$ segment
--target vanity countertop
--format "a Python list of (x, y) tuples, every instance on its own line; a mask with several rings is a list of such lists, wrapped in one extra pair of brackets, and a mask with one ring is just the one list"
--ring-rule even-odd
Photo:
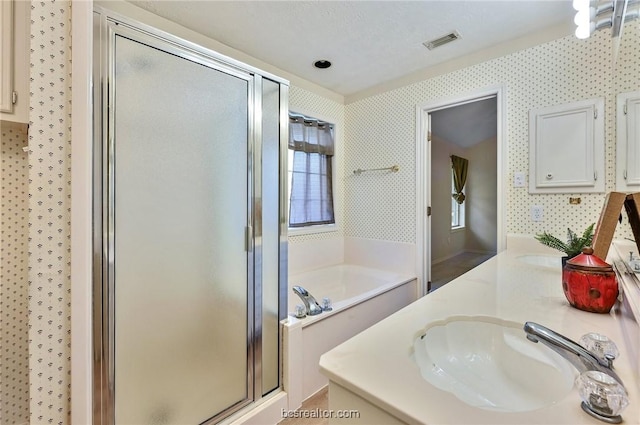
[(575, 387), (559, 402), (534, 411), (522, 412), (496, 412), (472, 407), (457, 399), (454, 395), (436, 388), (422, 378), (419, 368), (411, 358), (413, 341), (429, 323), (452, 316), (489, 316), (521, 323), (533, 321), (550, 328), (576, 341), (585, 333), (594, 332), (606, 335), (618, 344), (621, 356), (613, 363), (628, 392), (630, 403), (622, 415), (626, 424), (640, 424), (640, 381), (636, 348), (628, 340), (640, 340), (640, 331), (636, 322), (617, 305), (610, 314), (598, 314), (581, 311), (571, 307), (566, 300), (562, 291), (560, 266), (532, 265), (517, 258), (534, 252), (524, 250), (514, 243), (510, 248), (439, 289), (422, 298), (323, 355), (320, 360), (320, 369), (331, 381), (406, 423), (453, 424), (603, 424), (582, 411), (579, 396)]

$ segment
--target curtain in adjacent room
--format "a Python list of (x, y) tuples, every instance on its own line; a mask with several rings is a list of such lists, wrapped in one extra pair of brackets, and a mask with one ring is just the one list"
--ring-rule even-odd
[(455, 155), (451, 155), (451, 159), (453, 172), (455, 193), (451, 194), (458, 204), (462, 204), (465, 200), (465, 196), (463, 192), (464, 187), (466, 182), (468, 169), (468, 160), (464, 158)]
[(334, 142), (331, 124), (297, 115), (290, 116), (289, 139), (288, 148), (294, 151), (292, 172), (289, 219), (289, 227), (302, 227), (314, 225), (335, 223), (333, 205), (332, 180), (332, 158), (334, 154)]

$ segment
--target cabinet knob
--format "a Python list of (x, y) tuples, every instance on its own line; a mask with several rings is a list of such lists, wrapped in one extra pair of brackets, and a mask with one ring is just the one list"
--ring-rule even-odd
[(546, 176), (546, 177), (547, 180), (551, 180), (553, 177), (554, 176), (550, 173), (549, 172)]

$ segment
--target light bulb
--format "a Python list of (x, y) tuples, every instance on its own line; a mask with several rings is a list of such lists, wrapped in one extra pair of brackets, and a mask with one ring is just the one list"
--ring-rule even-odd
[(595, 29), (595, 24), (591, 23), (589, 23), (585, 25), (580, 25), (576, 28), (575, 32), (575, 36), (579, 39), (584, 39), (589, 38), (591, 34)]
[(587, 9), (590, 5), (590, 0), (573, 0), (573, 8), (578, 11)]
[(574, 23), (579, 26), (580, 25), (587, 24), (595, 18), (596, 14), (596, 9), (591, 7), (586, 9), (580, 10), (575, 14), (574, 19)]

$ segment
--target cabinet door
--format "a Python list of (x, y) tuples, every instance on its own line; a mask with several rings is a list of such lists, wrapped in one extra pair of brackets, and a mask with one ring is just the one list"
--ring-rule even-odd
[(530, 151), (529, 156), (529, 193), (591, 193), (604, 192), (604, 99), (598, 98), (561, 105), (531, 110), (529, 116)]
[(0, 112), (10, 113), (13, 112), (13, 103), (12, 99), (13, 89), (13, 0), (7, 1), (4, 0), (0, 2), (0, 96)]
[(640, 191), (640, 91), (634, 92), (622, 93), (617, 96), (617, 149), (616, 172), (616, 190), (624, 192), (635, 192)]

